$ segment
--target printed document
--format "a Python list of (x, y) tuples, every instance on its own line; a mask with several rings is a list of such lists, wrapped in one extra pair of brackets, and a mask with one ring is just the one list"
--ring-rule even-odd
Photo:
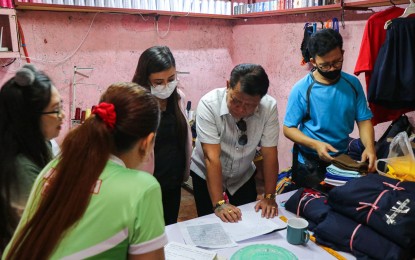
[(233, 247), (238, 246), (225, 231), (219, 218), (215, 217), (214, 219), (205, 219), (201, 220), (195, 219), (183, 222), (179, 222), (179, 227), (186, 244), (200, 247), (209, 248), (220, 248)]
[(242, 220), (236, 223), (228, 223), (222, 222), (220, 218), (212, 215), (210, 218), (198, 219), (198, 218), (183, 222), (179, 222), (179, 227), (186, 244), (191, 245), (208, 248), (224, 248), (237, 246), (236, 242), (242, 241), (248, 239), (286, 228), (286, 224), (277, 217), (272, 219), (262, 218), (260, 211), (242, 209)]
[(210, 251), (192, 246), (175, 242), (169, 242), (165, 247), (165, 254), (166, 260), (211, 260), (215, 259), (216, 256), (216, 252)]
[(242, 212), (242, 220), (237, 223), (223, 223), (224, 229), (230, 236), (234, 240), (238, 242), (244, 240), (259, 236), (278, 230), (284, 229), (286, 226), (285, 222), (279, 221), (279, 217), (274, 217), (274, 219), (261, 218), (261, 211), (256, 212), (253, 210), (246, 210)]

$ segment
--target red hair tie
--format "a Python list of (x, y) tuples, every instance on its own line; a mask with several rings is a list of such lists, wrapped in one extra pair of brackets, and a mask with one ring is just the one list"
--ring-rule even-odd
[(109, 103), (103, 102), (101, 102), (101, 103), (93, 108), (91, 113), (94, 114), (98, 115), (110, 129), (114, 129), (116, 120), (116, 116), (115, 109), (114, 105)]

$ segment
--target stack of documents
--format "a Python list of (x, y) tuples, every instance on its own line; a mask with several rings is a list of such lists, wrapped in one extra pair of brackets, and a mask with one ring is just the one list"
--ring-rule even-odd
[(275, 231), (280, 230), (285, 228), (287, 225), (278, 218), (271, 219), (261, 218), (261, 211), (257, 212), (253, 210), (249, 210), (247, 211), (242, 211), (242, 220), (236, 223), (224, 223), (218, 217), (210, 218), (195, 219), (183, 222), (179, 222), (179, 227), (186, 244), (206, 248), (217, 248), (215, 249), (237, 246), (237, 242), (263, 235)]

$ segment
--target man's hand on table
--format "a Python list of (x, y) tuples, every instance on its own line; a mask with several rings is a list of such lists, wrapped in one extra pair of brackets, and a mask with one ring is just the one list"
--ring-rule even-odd
[(260, 208), (262, 211), (261, 216), (264, 217), (268, 218), (272, 218), (278, 215), (278, 206), (275, 200), (275, 197), (274, 199), (262, 198), (255, 206), (255, 211), (258, 212)]
[(242, 220), (242, 214), (240, 209), (239, 208), (228, 203), (225, 203), (215, 209), (214, 211), (215, 215), (219, 217), (222, 221), (228, 223), (228, 222), (233, 223), (235, 223), (241, 220)]

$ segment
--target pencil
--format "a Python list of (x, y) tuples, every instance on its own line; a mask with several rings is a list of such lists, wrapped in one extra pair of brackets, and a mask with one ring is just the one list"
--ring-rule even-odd
[[(310, 240), (330, 254), (334, 256), (337, 259), (341, 260), (345, 260), (347, 259), (336, 251), (328, 247), (321, 245), (317, 244), (316, 242), (316, 238), (312, 235), (310, 233)], [(281, 215), (279, 218), (283, 221), (286, 222), (289, 220), (286, 217)]]

